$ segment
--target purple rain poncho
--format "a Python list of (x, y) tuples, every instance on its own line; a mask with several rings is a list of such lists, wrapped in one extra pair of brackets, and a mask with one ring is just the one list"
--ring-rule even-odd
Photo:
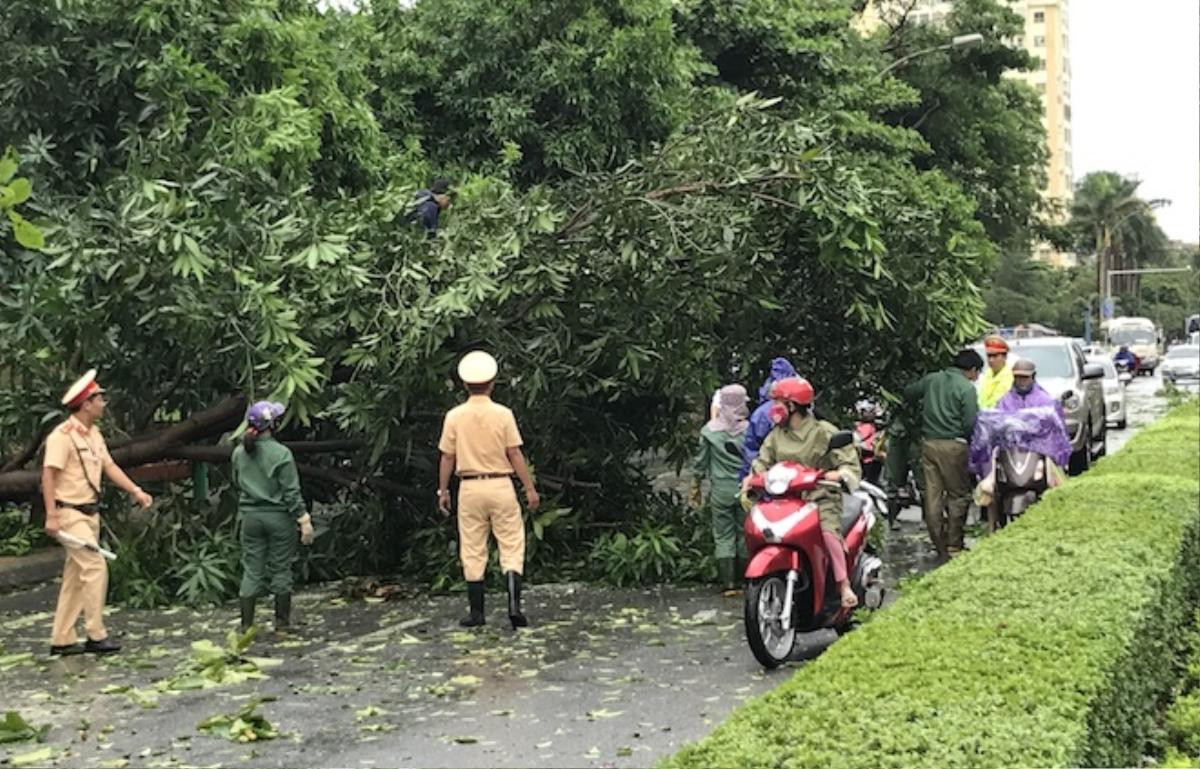
[(993, 451), (1014, 446), (1045, 455), (1062, 468), (1068, 463), (1071, 449), (1060, 405), (1050, 398), (1050, 405), (1042, 405), (1019, 409), (1002, 410), (998, 408), (980, 411), (970, 445), (969, 470), (981, 477), (991, 472)]
[(744, 442), (743, 451), (745, 459), (738, 480), (749, 475), (751, 465), (763, 443), (773, 427), (768, 416), (768, 411), (771, 404), (770, 391), (773, 385), (781, 379), (798, 376), (794, 367), (786, 358), (778, 357), (771, 361), (770, 374), (759, 390), (759, 404), (754, 410), (749, 418), (749, 423)]

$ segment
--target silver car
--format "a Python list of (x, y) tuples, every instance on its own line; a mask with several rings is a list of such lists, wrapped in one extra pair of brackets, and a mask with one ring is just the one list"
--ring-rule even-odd
[(1073, 475), (1081, 473), (1090, 467), (1093, 460), (1107, 454), (1107, 413), (1103, 383), (1105, 372), (1103, 367), (1087, 362), (1081, 348), (1074, 340), (1064, 337), (1041, 337), (1024, 339), (1010, 339), (1009, 363), (1024, 357), (1031, 360), (1037, 365), (1037, 382), (1063, 404), (1072, 451), (1068, 472)]
[(1112, 359), (1106, 356), (1088, 356), (1086, 361), (1090, 364), (1100, 365), (1104, 370), (1103, 389), (1106, 405), (1107, 423), (1119, 429), (1125, 429), (1127, 425), (1125, 385), (1132, 377), (1129, 373), (1119, 374), (1116, 369)]
[(1177, 345), (1169, 350), (1162, 364), (1162, 375), (1167, 381), (1174, 382), (1187, 379), (1194, 380), (1200, 379), (1200, 345)]

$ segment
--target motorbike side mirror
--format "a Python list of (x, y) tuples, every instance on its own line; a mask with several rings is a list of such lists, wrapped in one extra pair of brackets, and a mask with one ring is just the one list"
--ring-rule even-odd
[(731, 455), (740, 459), (744, 457), (741, 447), (732, 441), (726, 441), (723, 445), (724, 450)]
[(845, 430), (841, 430), (834, 433), (831, 437), (828, 446), (828, 450), (833, 451), (854, 444), (854, 435), (851, 431)]
[(1101, 379), (1104, 377), (1104, 371), (1103, 366), (1096, 364), (1085, 364), (1083, 370), (1082, 379), (1086, 380)]

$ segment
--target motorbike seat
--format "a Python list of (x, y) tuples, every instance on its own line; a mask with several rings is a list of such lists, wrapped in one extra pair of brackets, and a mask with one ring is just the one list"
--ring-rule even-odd
[(864, 499), (848, 494), (843, 494), (843, 512), (840, 524), (840, 532), (843, 537), (847, 536), (849, 532), (859, 517), (865, 505)]

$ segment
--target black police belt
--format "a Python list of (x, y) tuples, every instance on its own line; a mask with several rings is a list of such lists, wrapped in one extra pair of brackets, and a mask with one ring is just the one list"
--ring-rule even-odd
[(67, 508), (76, 510), (86, 515), (95, 515), (99, 514), (100, 510), (99, 504), (95, 502), (87, 503), (78, 503), (68, 502), (61, 500), (55, 500), (55, 508)]

